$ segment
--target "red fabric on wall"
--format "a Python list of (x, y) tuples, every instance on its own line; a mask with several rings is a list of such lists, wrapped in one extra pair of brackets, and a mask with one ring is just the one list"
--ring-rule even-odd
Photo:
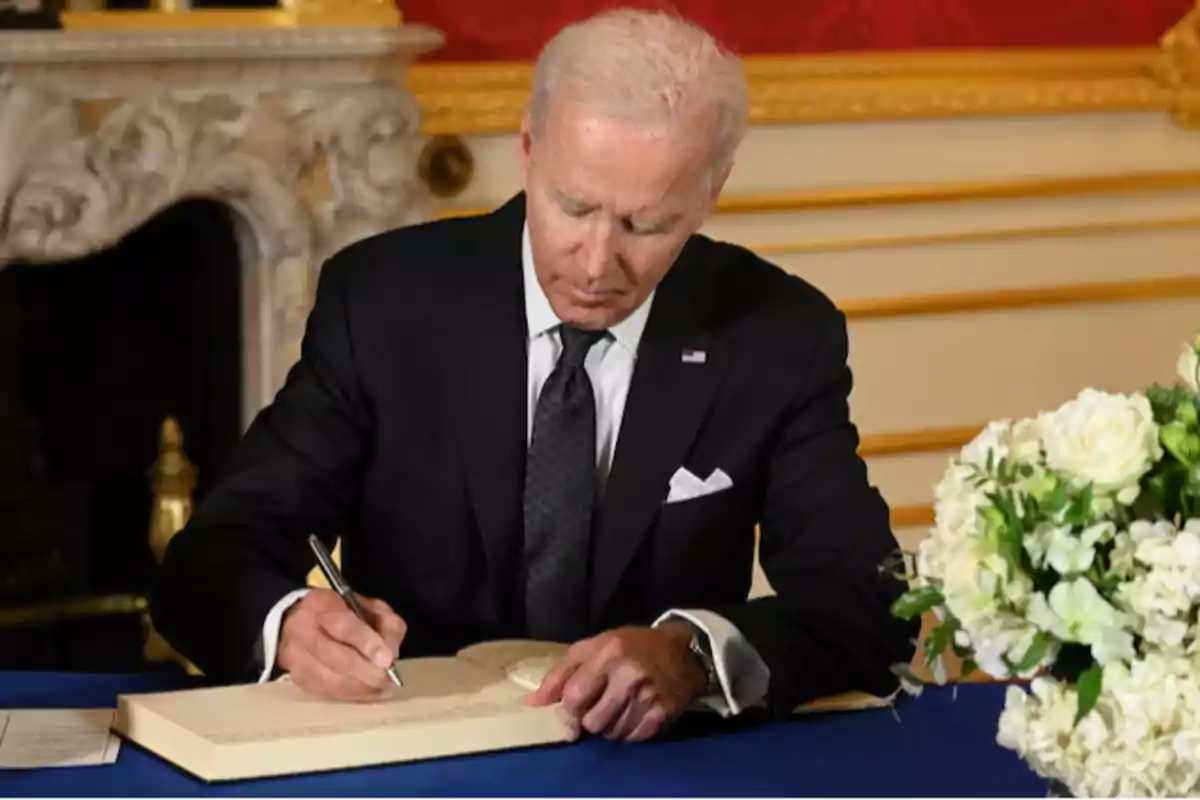
[(930, 49), (967, 49), (1151, 45), (1192, 7), (1192, 0), (677, 0), (673, 2), (592, 0), (397, 0), (406, 21), (431, 25), (447, 34), (447, 46), (426, 58), (433, 60), (516, 60), (533, 58), (546, 40), (563, 24), (606, 8), (629, 5), (669, 8), (704, 25), (738, 53), (751, 54)]

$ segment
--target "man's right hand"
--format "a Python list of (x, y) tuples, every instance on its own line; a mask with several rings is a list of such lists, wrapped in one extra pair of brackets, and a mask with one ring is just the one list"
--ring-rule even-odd
[(406, 631), (406, 623), (382, 600), (357, 596), (371, 624), (365, 624), (355, 615), (336, 592), (323, 588), (313, 588), (284, 614), (276, 660), (276, 666), (290, 674), (294, 683), (311, 694), (347, 701), (372, 701), (387, 697), (394, 687), (384, 670), (397, 655)]

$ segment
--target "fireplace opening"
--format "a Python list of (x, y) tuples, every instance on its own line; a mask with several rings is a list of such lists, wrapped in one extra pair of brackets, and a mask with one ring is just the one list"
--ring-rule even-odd
[(105, 671), (143, 669), (144, 618), (135, 601), (148, 593), (157, 564), (149, 545), (153, 467), (159, 451), (159, 434), (168, 416), (178, 421), (187, 455), (199, 471), (195, 494), (198, 499), (237, 443), (241, 430), (240, 262), (232, 209), (214, 200), (188, 199), (171, 206), (103, 252), (54, 264), (13, 263), (0, 268), (0, 668)]

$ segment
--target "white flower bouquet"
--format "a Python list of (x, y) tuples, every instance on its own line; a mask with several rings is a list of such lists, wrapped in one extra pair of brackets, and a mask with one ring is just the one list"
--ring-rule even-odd
[[(1000, 680), (1011, 680), (998, 726), (998, 743), (1017, 752), (1039, 775), (1063, 784), (1075, 796), (1183, 796), (1200, 788), (1200, 399), (1200, 338), (1183, 348), (1178, 365), (1180, 382), (1169, 388), (1156, 385), (1144, 393), (1113, 394), (1087, 389), (1056, 410), (1033, 418), (992, 422), (952, 460), (936, 489), (935, 526), (918, 548), (909, 591), (893, 605), (893, 614), (908, 619), (932, 610), (938, 620), (925, 641), (925, 658), (938, 682), (945, 682), (944, 655), (949, 648), (963, 659), (964, 674), (978, 669)], [(896, 669), (909, 681), (917, 680), (904, 666)]]

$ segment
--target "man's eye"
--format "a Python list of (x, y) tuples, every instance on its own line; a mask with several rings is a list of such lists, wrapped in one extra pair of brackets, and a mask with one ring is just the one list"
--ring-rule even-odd
[(628, 219), (622, 219), (622, 229), (628, 233), (639, 236), (643, 236), (654, 235), (660, 231), (656, 226), (648, 225), (640, 225)]
[(560, 199), (559, 204), (563, 211), (569, 216), (575, 218), (581, 218), (590, 213), (590, 208), (585, 204), (564, 199)]

